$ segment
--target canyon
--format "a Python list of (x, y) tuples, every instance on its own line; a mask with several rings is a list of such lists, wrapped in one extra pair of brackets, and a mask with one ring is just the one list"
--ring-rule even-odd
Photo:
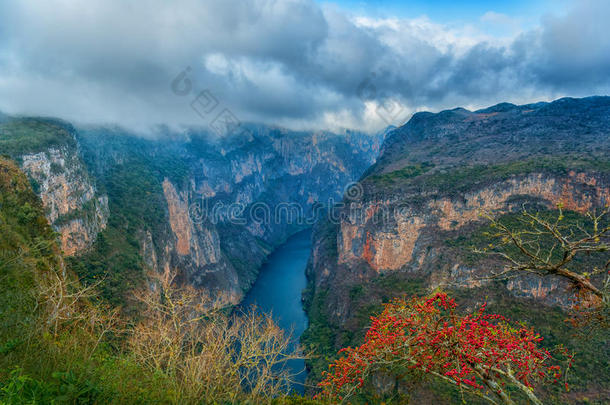
[[(454, 294), (469, 309), (486, 301), (509, 314), (513, 313), (554, 335), (571, 298), (566, 283), (556, 277), (519, 276), (502, 282), (487, 277), (507, 265), (497, 258), (475, 254), (473, 250), (490, 242), (485, 237), (489, 216), (511, 220), (525, 208), (534, 212), (554, 213), (558, 206), (578, 220), (610, 203), (610, 97), (592, 97), (518, 106), (506, 103), (473, 112), (460, 108), (435, 113), (416, 113), (405, 125), (373, 135), (358, 132), (296, 131), (265, 125), (245, 124), (248, 130), (215, 137), (203, 128), (190, 128), (178, 133), (163, 128), (145, 137), (113, 126), (75, 126), (62, 120), (3, 116), (0, 123), (2, 153), (15, 160), (27, 175), (58, 238), (69, 267), (86, 283), (100, 283), (101, 296), (127, 313), (137, 313), (130, 299), (133, 290), (146, 286), (147, 275), (158, 273), (177, 276), (177, 282), (188, 283), (238, 305), (257, 279), (259, 270), (271, 253), (293, 235), (312, 227), (311, 252), (306, 268), (307, 284), (302, 296), (309, 323), (300, 340), (312, 357), (307, 360), (307, 387), (318, 382), (330, 356), (340, 348), (361, 343), (369, 317), (395, 297), (426, 294), (441, 289)], [(389, 393), (400, 387), (397, 380), (378, 377), (376, 391)], [(446, 399), (425, 389), (419, 394), (441, 401)], [(574, 344), (604, 344), (594, 340)], [(603, 352), (594, 361), (607, 361)], [(271, 295), (257, 290), (254, 295)]]
[(41, 140), (62, 133), (63, 137), (16, 151), (12, 154), (30, 179), (42, 201), (48, 220), (59, 234), (64, 255), (71, 256), (77, 272), (84, 278), (105, 277), (110, 285), (105, 293), (117, 302), (122, 301), (128, 290), (143, 281), (147, 272), (178, 274), (178, 279), (227, 297), (232, 303), (238, 303), (255, 280), (259, 267), (275, 247), (297, 231), (312, 226), (319, 209), (341, 199), (345, 185), (354, 180), (373, 162), (378, 153), (383, 134), (371, 135), (350, 131), (340, 134), (325, 132), (296, 132), (274, 127), (250, 124), (247, 132), (242, 131), (219, 138), (211, 135), (204, 129), (190, 129), (180, 134), (168, 132), (149, 139), (114, 127), (75, 127), (60, 120), (28, 118), (7, 118), (3, 126), (14, 131), (35, 127)]

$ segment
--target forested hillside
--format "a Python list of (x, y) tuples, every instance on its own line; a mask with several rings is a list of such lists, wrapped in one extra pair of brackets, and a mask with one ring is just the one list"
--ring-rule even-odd
[(297, 400), (285, 396), (289, 377), (281, 367), (287, 357), (297, 355), (290, 352), (285, 334), (269, 317), (253, 313), (230, 316), (227, 298), (209, 296), (191, 286), (174, 283), (173, 278), (152, 277), (149, 281), (154, 288), (145, 287), (132, 291), (139, 316), (128, 317), (106, 303), (98, 293), (99, 282), (86, 287), (66, 266), (57, 241), (58, 235), (53, 231), (44, 215), (40, 199), (34, 194), (26, 177), (11, 160), (0, 158), (0, 229), (2, 234), (0, 264), (0, 404), (73, 404), (244, 403), (279, 402), (288, 404)]
[[(523, 210), (552, 222), (561, 216), (561, 227), (576, 235), (592, 231), (594, 224), (588, 214), (601, 213), (610, 202), (610, 97), (594, 97), (583, 99), (562, 99), (554, 102), (519, 106), (504, 104), (473, 112), (463, 109), (417, 114), (406, 124), (387, 134), (379, 159), (360, 180), (360, 193), (345, 198), (335, 217), (341, 221), (318, 225), (309, 269), (310, 287), (306, 295), (309, 307), (310, 327), (303, 340), (307, 347), (324, 354), (363, 342), (370, 314), (381, 313), (382, 305), (396, 297), (428, 294), (438, 289), (449, 291), (464, 309), (488, 302), (488, 309), (532, 326), (545, 337), (544, 345), (566, 344), (578, 353), (569, 378), (572, 388), (569, 394), (556, 391), (542, 394), (550, 402), (608, 401), (610, 376), (607, 365), (610, 358), (607, 333), (598, 331), (582, 339), (576, 329), (565, 322), (574, 294), (569, 283), (561, 277), (521, 273), (505, 278), (490, 278), (493, 273), (501, 273), (510, 262), (492, 253), (497, 246), (504, 246), (509, 235), (498, 237), (490, 219), (512, 230), (527, 227)], [(569, 265), (585, 272), (604, 267), (609, 259), (607, 251), (596, 254), (579, 253)], [(458, 391), (429, 390), (424, 386), (407, 389), (416, 397), (439, 401), (458, 400)], [(400, 383), (391, 378), (382, 383), (384, 395), (391, 399)], [(326, 361), (312, 361), (312, 381), (320, 380)], [(553, 247), (552, 240), (534, 241), (542, 253)], [(598, 225), (602, 230), (609, 224), (606, 214)]]

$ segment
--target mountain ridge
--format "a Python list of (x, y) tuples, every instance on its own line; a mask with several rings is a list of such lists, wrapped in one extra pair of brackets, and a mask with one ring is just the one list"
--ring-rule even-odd
[[(415, 115), (409, 122), (389, 133), (383, 144), (378, 160), (360, 179), (360, 193), (354, 198), (346, 198), (333, 216), (339, 221), (319, 224), (314, 233), (314, 245), (308, 269), (309, 287), (305, 295), (311, 324), (303, 339), (306, 347), (317, 353), (328, 353), (343, 347), (360, 344), (369, 314), (382, 310), (382, 303), (403, 295), (426, 294), (438, 288), (450, 289), (467, 308), (488, 300), (491, 307), (502, 308), (508, 316), (523, 304), (540, 309), (529, 314), (520, 311), (518, 317), (551, 334), (565, 329), (561, 322), (550, 327), (551, 313), (560, 314), (570, 304), (566, 284), (556, 278), (521, 277), (500, 283), (482, 281), (493, 271), (500, 272), (504, 262), (472, 253), (472, 246), (483, 248), (488, 224), (482, 214), (497, 216), (509, 221), (525, 206), (532, 210), (551, 214), (560, 203), (575, 221), (583, 220), (586, 212), (602, 208), (610, 202), (610, 97), (594, 97), (583, 99), (562, 99), (551, 103), (522, 106), (503, 104), (473, 112), (461, 109)], [(320, 364), (311, 360), (311, 380), (319, 379)], [(590, 374), (592, 385), (604, 383)], [(581, 344), (570, 337), (565, 338), (572, 344)]]

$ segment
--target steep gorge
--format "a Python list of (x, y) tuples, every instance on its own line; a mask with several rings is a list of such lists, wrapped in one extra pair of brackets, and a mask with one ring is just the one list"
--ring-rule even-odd
[(130, 289), (141, 285), (148, 271), (177, 275), (182, 281), (226, 295), (233, 302), (238, 302), (256, 278), (258, 269), (273, 248), (297, 231), (313, 224), (320, 209), (341, 199), (345, 185), (354, 180), (373, 162), (378, 153), (382, 135), (374, 136), (348, 131), (339, 135), (326, 132), (297, 132), (259, 125), (246, 125), (247, 130), (217, 139), (202, 129), (190, 129), (182, 133), (166, 131), (153, 138), (137, 136), (119, 128), (95, 127), (74, 128), (69, 124), (56, 120), (8, 118), (2, 125), (2, 137), (11, 142), (5, 148), (29, 176), (44, 204), (48, 218), (60, 235), (64, 252), (75, 258), (71, 261), (76, 272), (85, 280), (104, 279), (103, 294), (117, 304), (125, 303)]
[[(559, 278), (520, 277), (501, 283), (484, 280), (493, 271), (500, 271), (505, 264), (498, 259), (473, 253), (471, 248), (478, 243), (488, 243), (482, 235), (488, 221), (480, 214), (499, 216), (517, 215), (524, 207), (537, 211), (553, 210), (560, 204), (575, 216), (607, 206), (610, 198), (610, 97), (594, 97), (585, 99), (562, 99), (554, 102), (520, 106), (505, 104), (474, 112), (458, 109), (437, 113), (418, 113), (406, 124), (388, 134), (377, 161), (360, 180), (360, 193), (352, 197), (346, 196), (334, 215), (337, 220), (318, 224), (314, 232), (314, 246), (308, 269), (310, 285), (306, 295), (311, 325), (303, 340), (307, 347), (321, 353), (332, 353), (341, 347), (360, 343), (370, 314), (380, 310), (381, 303), (403, 295), (424, 294), (438, 287), (454, 291), (468, 307), (489, 299), (492, 304), (520, 306), (522, 302), (542, 309), (529, 315), (540, 320), (541, 313), (561, 310), (569, 304), (566, 286)], [(319, 378), (320, 365), (313, 360), (311, 379)]]

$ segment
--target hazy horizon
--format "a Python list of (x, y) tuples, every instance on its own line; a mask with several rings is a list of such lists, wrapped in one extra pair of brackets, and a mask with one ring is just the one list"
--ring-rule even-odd
[(610, 3), (601, 0), (563, 1), (470, 2), (459, 7), (449, 2), (391, 1), (366, 2), (346, 0), (319, 2), (310, 0), (184, 1), (171, 4), (157, 0), (140, 2), (92, 1), (85, 4), (63, 0), (45, 2), (8, 0), (0, 5), (0, 111), (7, 114), (52, 116), (81, 124), (114, 124), (144, 133), (161, 124), (177, 130), (184, 126), (214, 127), (214, 121), (263, 123), (295, 130), (356, 130), (371, 133), (406, 122), (415, 111), (437, 111), (459, 107), (475, 110), (504, 102), (520, 104), (610, 93), (610, 41), (605, 23), (610, 17)]

